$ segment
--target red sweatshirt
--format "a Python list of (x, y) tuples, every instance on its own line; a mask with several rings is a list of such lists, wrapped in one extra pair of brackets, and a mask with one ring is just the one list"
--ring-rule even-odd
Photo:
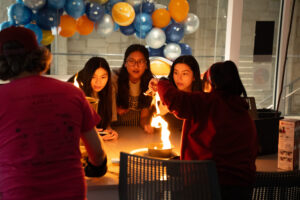
[(255, 162), (257, 151), (257, 138), (256, 129), (253, 121), (248, 114), (248, 104), (239, 96), (228, 95), (223, 92), (217, 91), (210, 93), (196, 92), (188, 93), (177, 90), (168, 80), (160, 80), (158, 86), (158, 92), (163, 103), (166, 104), (170, 111), (178, 117), (184, 119), (182, 132), (181, 151), (181, 160), (215, 160), (219, 178), (220, 185), (231, 185), (246, 186), (253, 183), (256, 169)]

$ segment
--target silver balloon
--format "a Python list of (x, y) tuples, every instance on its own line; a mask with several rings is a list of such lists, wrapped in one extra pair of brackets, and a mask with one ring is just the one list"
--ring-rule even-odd
[(168, 58), (168, 59), (173, 61), (174, 60), (181, 55), (181, 50), (180, 45), (179, 45), (175, 43), (171, 43), (167, 44), (164, 48), (163, 52), (165, 57)]
[(196, 32), (197, 28), (198, 30), (199, 24), (199, 19), (197, 15), (190, 13), (188, 13), (188, 15), (184, 22), (184, 33), (186, 34), (190, 34)]
[(142, 0), (127, 0), (123, 1), (126, 2), (132, 5), (133, 6), (137, 4), (140, 4), (144, 1)]
[(100, 22), (96, 23), (95, 28), (96, 32), (99, 34), (101, 35), (99, 36), (105, 37), (109, 36), (114, 30), (114, 22), (112, 18), (109, 14), (105, 14), (101, 20)]
[(25, 5), (31, 9), (33, 10), (37, 10), (41, 8), (45, 5), (46, 1), (47, 0), (23, 0), (24, 4)]
[(162, 4), (155, 3), (155, 10), (162, 8), (168, 9), (167, 8), (167, 6)]
[(162, 47), (165, 44), (166, 38), (165, 32), (162, 29), (158, 28), (152, 28), (152, 29), (147, 35), (145, 39), (148, 46), (155, 49)]

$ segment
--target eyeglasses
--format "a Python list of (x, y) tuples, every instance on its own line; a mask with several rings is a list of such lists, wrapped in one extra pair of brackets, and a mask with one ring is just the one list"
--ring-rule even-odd
[(138, 66), (142, 66), (146, 65), (146, 63), (147, 61), (143, 59), (139, 60), (129, 59), (126, 61), (129, 66), (131, 66), (131, 67), (136, 65), (137, 63)]

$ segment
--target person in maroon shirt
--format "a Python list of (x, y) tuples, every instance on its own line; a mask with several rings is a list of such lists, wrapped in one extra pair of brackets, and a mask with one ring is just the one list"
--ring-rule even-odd
[(257, 137), (255, 125), (248, 113), (248, 105), (241, 95), (246, 96), (246, 92), (240, 78), (236, 65), (231, 61), (226, 61), (213, 64), (207, 72), (206, 78), (211, 86), (211, 91), (205, 93), (201, 91), (190, 93), (178, 90), (169, 80), (161, 79), (152, 79), (148, 88), (154, 92), (158, 91), (162, 102), (166, 105), (170, 111), (178, 117), (184, 119), (182, 135), (180, 160), (214, 160), (216, 163), (221, 191), (222, 199), (248, 199), (252, 189), (251, 185), (254, 181), (256, 168), (255, 163), (257, 152)]

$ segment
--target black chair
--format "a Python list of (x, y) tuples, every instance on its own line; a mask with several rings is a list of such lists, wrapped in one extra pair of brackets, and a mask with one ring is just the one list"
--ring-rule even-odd
[(255, 200), (299, 200), (300, 198), (300, 173), (299, 169), (294, 171), (280, 172), (257, 172), (256, 175), (256, 179), (253, 190), (252, 195), (250, 199)]
[(120, 157), (119, 191), (120, 200), (197, 200), (217, 200), (221, 199), (220, 192), (215, 164), (213, 161), (192, 161), (166, 160), (156, 159), (129, 154), (121, 152)]

